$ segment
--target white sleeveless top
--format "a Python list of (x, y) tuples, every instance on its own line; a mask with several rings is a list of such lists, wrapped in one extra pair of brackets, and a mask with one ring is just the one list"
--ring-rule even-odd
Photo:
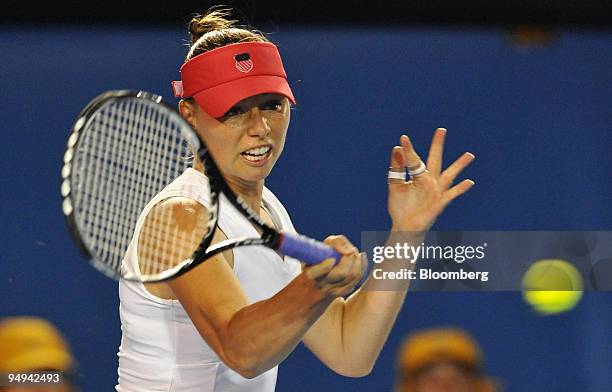
[[(278, 366), (252, 379), (245, 379), (225, 365), (200, 335), (179, 301), (161, 299), (151, 294), (142, 283), (122, 280), (119, 283), (120, 309), (122, 336), (118, 354), (119, 360), (117, 392), (155, 392), (159, 391), (190, 392), (274, 392)], [(251, 303), (270, 298), (284, 287), (302, 271), (299, 261), (286, 257), (283, 261), (277, 253), (263, 246), (247, 246), (233, 249), (234, 264), (233, 270)], [(145, 207), (138, 220), (134, 234), (123, 261), (123, 267), (133, 271), (138, 271), (137, 249), (138, 235), (147, 214), (159, 201), (169, 197), (187, 197), (206, 205), (209, 201), (204, 199), (202, 190), (209, 186), (207, 180), (202, 173), (190, 168), (164, 189)], [(252, 237), (257, 236), (256, 229), (221, 195), (220, 202), (219, 228), (230, 238), (245, 236)], [(265, 187), (261, 198), (276, 225), (282, 230), (295, 231), (287, 212), (280, 201)]]

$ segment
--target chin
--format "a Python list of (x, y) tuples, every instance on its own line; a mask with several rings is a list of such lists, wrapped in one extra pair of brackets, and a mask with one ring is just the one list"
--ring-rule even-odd
[(242, 168), (234, 172), (233, 176), (238, 178), (241, 181), (247, 183), (256, 183), (265, 180), (269, 175), (271, 171), (271, 168)]
[(266, 170), (259, 173), (254, 173), (250, 175), (246, 175), (245, 178), (248, 181), (256, 182), (260, 181), (264, 181), (270, 174), (271, 173), (271, 169), (267, 170)]

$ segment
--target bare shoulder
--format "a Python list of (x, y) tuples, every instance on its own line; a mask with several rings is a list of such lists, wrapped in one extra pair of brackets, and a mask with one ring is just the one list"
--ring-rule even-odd
[[(154, 206), (147, 216), (146, 222), (156, 225), (159, 224), (175, 226), (179, 230), (186, 231), (190, 231), (197, 227), (199, 223), (207, 224), (208, 209), (200, 203), (193, 199), (185, 197), (171, 197), (161, 201)], [(160, 220), (159, 217), (163, 217), (166, 219)]]
[[(154, 273), (176, 266), (190, 259), (194, 253), (209, 229), (209, 213), (206, 207), (194, 199), (183, 197), (170, 197), (159, 202), (147, 214), (138, 239), (138, 261), (141, 272)], [(152, 294), (165, 299), (176, 299), (174, 295), (166, 283), (145, 284), (145, 286)], [(215, 233), (214, 242), (226, 239), (222, 232)]]

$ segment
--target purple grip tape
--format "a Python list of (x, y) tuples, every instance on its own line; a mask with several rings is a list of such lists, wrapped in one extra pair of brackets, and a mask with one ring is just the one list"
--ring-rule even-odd
[(338, 252), (331, 247), (323, 243), (302, 235), (283, 232), (281, 242), (278, 250), (283, 254), (301, 261), (309, 265), (318, 263), (330, 258), (334, 258), (337, 263), (341, 256)]

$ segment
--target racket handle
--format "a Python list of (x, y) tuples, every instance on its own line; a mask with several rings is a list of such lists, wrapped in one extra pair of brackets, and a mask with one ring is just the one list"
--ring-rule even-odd
[(281, 237), (279, 251), (283, 254), (301, 261), (309, 265), (321, 262), (329, 258), (333, 258), (338, 262), (342, 255), (330, 246), (303, 235), (292, 233), (282, 232)]

